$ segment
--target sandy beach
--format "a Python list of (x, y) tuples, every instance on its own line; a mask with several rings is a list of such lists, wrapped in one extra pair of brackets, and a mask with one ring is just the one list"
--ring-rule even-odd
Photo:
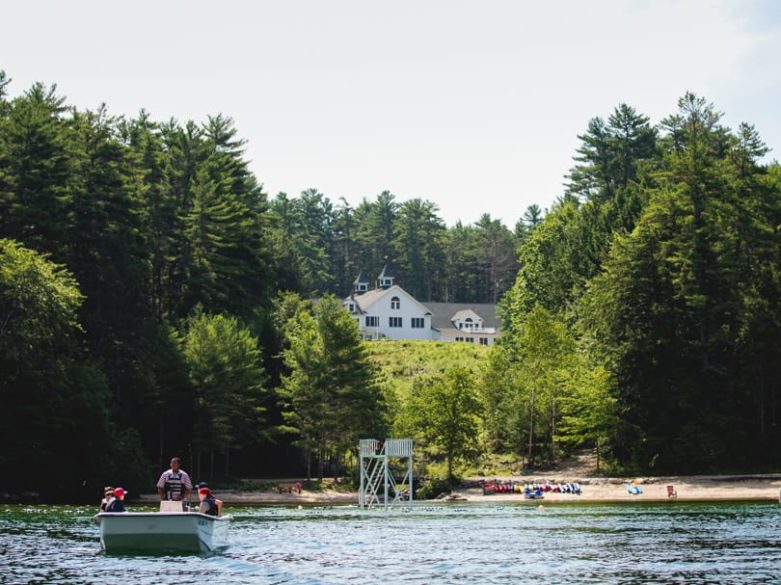
[[(475, 477), (466, 479), (462, 488), (453, 491), (452, 497), (458, 501), (479, 502), (537, 502), (524, 499), (523, 494), (507, 493), (484, 495), (478, 483), (481, 479), (535, 483), (578, 482), (581, 486), (583, 494), (577, 495), (548, 492), (544, 494), (544, 502), (557, 503), (593, 502), (598, 503), (661, 502), (674, 500), (667, 495), (667, 486), (672, 485), (677, 492), (677, 501), (778, 501), (781, 493), (781, 474), (747, 475), (642, 477), (624, 478), (604, 478), (546, 475), (481, 478)], [(328, 490), (303, 490), (300, 494), (268, 491), (215, 490), (215, 495), (229, 505), (358, 504), (358, 492)], [(638, 495), (627, 493), (626, 482), (634, 480), (644, 491)], [(157, 496), (146, 493), (139, 500), (145, 503), (157, 502)], [(448, 501), (443, 499), (431, 501)]]
[[(581, 486), (583, 494), (577, 495), (546, 492), (543, 499), (547, 502), (612, 502), (693, 501), (762, 500), (778, 501), (781, 490), (781, 474), (766, 475), (734, 476), (680, 476), (624, 478), (593, 478), (561, 477), (557, 478), (535, 477), (512, 478), (512, 480), (532, 483), (559, 482), (578, 482)], [(454, 492), (463, 496), (469, 501), (517, 501), (524, 500), (523, 494), (503, 494), (483, 495), (480, 488), (468, 488)], [(626, 482), (633, 481), (642, 488), (642, 494), (633, 495), (627, 491)], [(669, 498), (667, 486), (672, 486), (677, 493), (677, 498)]]

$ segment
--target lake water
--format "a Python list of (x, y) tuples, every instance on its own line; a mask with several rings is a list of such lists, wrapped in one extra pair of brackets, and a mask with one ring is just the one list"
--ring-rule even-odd
[(93, 508), (66, 506), (0, 506), (0, 583), (210, 584), (319, 583), (566, 583), (781, 583), (781, 507), (777, 504), (738, 503), (694, 504), (678, 502), (641, 505), (548, 505), (542, 510), (527, 504), (453, 504), (438, 506), (416, 505), (412, 512), (363, 512), (349, 506), (294, 508), (272, 507), (230, 508), (236, 519), (231, 528), (231, 547), (214, 556), (107, 556), (99, 551), (98, 528), (92, 521)]

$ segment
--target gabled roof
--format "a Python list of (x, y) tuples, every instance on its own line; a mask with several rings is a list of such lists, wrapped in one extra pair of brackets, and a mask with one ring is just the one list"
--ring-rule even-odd
[(403, 295), (408, 300), (416, 304), (426, 314), (430, 313), (429, 308), (425, 305), (416, 300), (413, 296), (398, 285), (394, 285), (386, 289), (377, 288), (369, 291), (361, 295), (353, 297), (348, 297), (349, 301), (355, 303), (360, 312), (364, 313), (368, 312), (371, 307), (387, 295), (394, 296)]
[(425, 304), (432, 314), (432, 327), (439, 329), (452, 329), (453, 325), (452, 321), (455, 315), (462, 311), (472, 311), (483, 319), (483, 327), (488, 328), (497, 328), (501, 327), (501, 323), (497, 314), (497, 305), (484, 303), (441, 303), (431, 302)]
[(483, 318), (471, 309), (463, 309), (458, 311), (451, 317), (450, 321), (463, 321), (469, 318), (477, 317), (479, 319), (483, 320)]
[(369, 307), (379, 300), (383, 296), (391, 289), (373, 289), (351, 299), (350, 300), (355, 303), (360, 312), (365, 313)]
[(368, 280), (365, 275), (364, 271), (360, 271), (353, 283), (353, 285), (364, 284), (368, 284)]

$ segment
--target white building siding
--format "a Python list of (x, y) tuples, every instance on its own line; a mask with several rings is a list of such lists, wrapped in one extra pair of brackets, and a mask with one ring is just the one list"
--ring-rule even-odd
[[(439, 311), (433, 319), (430, 309), (418, 301), (397, 284), (386, 289), (375, 289), (362, 294), (355, 294), (343, 300), (343, 306), (353, 315), (364, 339), (427, 340), (456, 341), (487, 345), (492, 345), (499, 334), (498, 327), (484, 327), (484, 319), (470, 308), (464, 308), (463, 304), (446, 312), (441, 304), (434, 303)], [(413, 322), (420, 326), (413, 328)], [(494, 316), (492, 324), (496, 321)], [(434, 320), (438, 320), (436, 326)]]
[[(434, 338), (434, 332), (431, 327), (431, 317), (426, 308), (415, 300), (412, 296), (398, 286), (394, 286), (386, 290), (384, 295), (367, 307), (362, 307), (363, 312), (360, 316), (360, 326), (363, 334), (372, 338), (383, 338), (403, 340), (429, 340)], [(413, 327), (413, 319), (423, 320), (423, 327)], [(360, 305), (360, 296), (355, 299)], [(377, 322), (375, 326), (366, 323)]]

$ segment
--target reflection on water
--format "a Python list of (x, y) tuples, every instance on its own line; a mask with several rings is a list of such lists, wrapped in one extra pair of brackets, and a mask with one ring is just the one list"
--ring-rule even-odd
[(99, 552), (98, 533), (91, 508), (62, 506), (0, 506), (0, 583), (63, 583), (150, 584), (194, 582), (217, 584), (272, 583), (517, 583), (521, 582), (646, 583), (768, 583), (781, 581), (781, 508), (776, 504), (688, 504), (680, 502), (658, 505), (549, 505), (543, 510), (527, 505), (499, 505), (417, 506), (412, 512), (362, 512), (354, 507), (272, 508), (232, 508), (231, 548), (214, 556), (107, 556)]

